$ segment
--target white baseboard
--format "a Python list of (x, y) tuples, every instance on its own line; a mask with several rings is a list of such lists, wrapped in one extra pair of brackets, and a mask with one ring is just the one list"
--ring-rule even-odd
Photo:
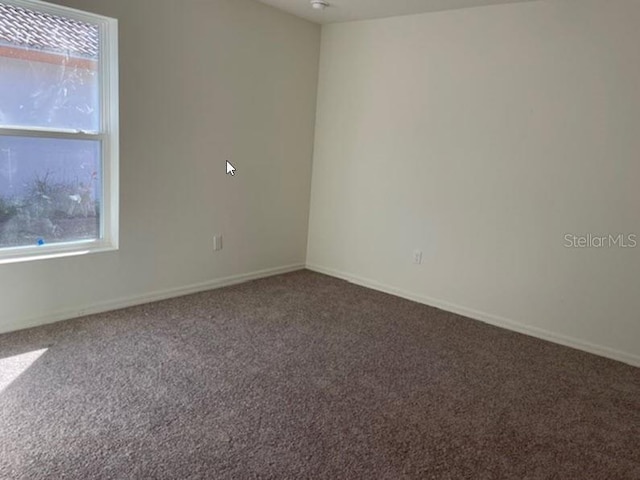
[(526, 325), (495, 315), (483, 312), (425, 296), (412, 293), (369, 279), (361, 277), (337, 270), (307, 263), (306, 268), (313, 271), (342, 279), (355, 284), (390, 294), (430, 306), (499, 327), (590, 353), (622, 362), (640, 368), (640, 356), (597, 345), (581, 340), (535, 327)]
[(55, 312), (42, 316), (0, 325), (0, 334), (34, 327), (85, 316), (129, 307), (196, 293), (247, 282), (253, 280), (282, 274), (304, 269), (306, 265), (300, 264), (295, 264), (221, 278), (205, 282), (148, 293), (140, 295), (116, 299), (72, 309)]

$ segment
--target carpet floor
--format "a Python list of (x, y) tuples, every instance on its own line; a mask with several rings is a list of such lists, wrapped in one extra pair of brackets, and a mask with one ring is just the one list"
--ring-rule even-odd
[(0, 336), (0, 479), (292, 479), (640, 479), (640, 369), (505, 330), (308, 271), (302, 271), (203, 293), (83, 318)]

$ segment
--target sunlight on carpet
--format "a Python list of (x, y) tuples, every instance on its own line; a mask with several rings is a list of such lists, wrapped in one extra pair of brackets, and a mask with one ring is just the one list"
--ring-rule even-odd
[(6, 358), (0, 359), (0, 393), (24, 372), (39, 358), (48, 350), (46, 349), (42, 349)]

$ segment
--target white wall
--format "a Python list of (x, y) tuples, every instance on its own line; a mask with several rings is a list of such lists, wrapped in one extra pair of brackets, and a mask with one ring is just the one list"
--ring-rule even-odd
[[(640, 249), (566, 249), (564, 234), (640, 233), (640, 60), (640, 2), (633, 0), (550, 0), (332, 25), (323, 28), (308, 258), (311, 267), (488, 321), (640, 365)], [(424, 264), (411, 265), (413, 249), (424, 249)]]
[[(98, 310), (212, 286), (228, 277), (243, 278), (264, 270), (276, 271), (305, 264), (311, 167), (320, 34), (320, 27), (249, 0), (57, 0), (61, 4), (118, 18), (120, 23), (121, 159), (121, 248), (119, 252), (18, 264), (0, 265), (0, 332)], [(224, 251), (212, 253), (214, 233), (224, 233)], [(225, 176), (225, 159), (231, 160), (238, 170), (234, 179)]]

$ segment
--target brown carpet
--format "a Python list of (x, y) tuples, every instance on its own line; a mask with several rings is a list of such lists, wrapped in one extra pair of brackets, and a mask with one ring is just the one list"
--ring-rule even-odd
[(15, 356), (46, 349), (27, 369), (0, 392), (0, 479), (466, 479), (640, 479), (640, 369), (511, 332), (314, 273), (303, 271), (232, 287), (0, 336), (0, 364), (6, 379), (20, 362), (38, 355)]

